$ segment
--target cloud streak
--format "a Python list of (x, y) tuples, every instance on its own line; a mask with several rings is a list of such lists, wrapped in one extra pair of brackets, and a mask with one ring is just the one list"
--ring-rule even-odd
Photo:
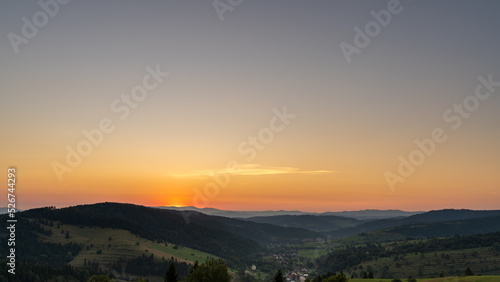
[[(231, 173), (231, 175), (254, 176), (270, 175), (291, 174), (296, 174), (315, 175), (335, 173), (338, 171), (324, 170), (300, 170), (299, 168), (291, 167), (266, 167), (256, 164), (246, 164), (240, 166), (236, 172)], [(170, 176), (180, 178), (200, 178), (209, 177), (218, 174), (227, 173), (225, 169), (205, 169), (184, 173), (173, 173), (168, 175)]]

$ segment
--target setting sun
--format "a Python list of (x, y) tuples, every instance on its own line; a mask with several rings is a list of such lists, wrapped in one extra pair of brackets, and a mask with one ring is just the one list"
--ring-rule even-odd
[(164, 205), (164, 206), (179, 207), (184, 207), (187, 205), (181, 201), (182, 200), (174, 199), (168, 199)]

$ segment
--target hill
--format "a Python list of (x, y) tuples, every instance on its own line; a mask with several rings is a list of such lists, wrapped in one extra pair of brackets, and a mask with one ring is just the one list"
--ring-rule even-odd
[(59, 209), (49, 208), (32, 209), (18, 214), (18, 218), (40, 219), (60, 222), (68, 225), (123, 229), (150, 241), (167, 242), (184, 246), (219, 256), (238, 264), (243, 262), (249, 257), (262, 251), (262, 245), (270, 243), (299, 243), (303, 241), (314, 240), (319, 234), (305, 229), (280, 227), (274, 225), (257, 223), (222, 217), (212, 216), (190, 211), (186, 222), (186, 214), (178, 211), (166, 210), (128, 204), (112, 203), (101, 203), (90, 205), (83, 205)]
[(326, 215), (322, 216), (312, 215), (283, 215), (279, 216), (251, 217), (246, 219), (246, 220), (259, 223), (265, 223), (272, 224), (285, 227), (292, 227), (303, 228), (315, 231), (323, 231), (336, 230), (341, 228), (352, 227), (358, 225), (365, 221), (362, 221), (352, 218), (336, 216), (330, 216)]
[[(464, 235), (499, 231), (495, 226), (496, 222), (494, 219), (491, 227), (490, 224), (491, 217), (500, 216), (500, 211), (496, 210), (490, 211), (455, 210), (447, 209), (415, 214), (411, 216), (405, 217), (389, 218), (377, 220), (361, 220), (353, 218), (322, 214), (265, 216), (257, 217), (249, 217), (244, 220), (260, 223), (266, 223), (286, 227), (294, 227), (303, 228), (318, 232), (330, 238), (341, 238), (378, 230), (384, 230), (383, 235), (387, 236), (386, 241), (395, 239), (393, 235), (398, 235), (398, 238), (404, 238), (411, 235), (419, 237), (432, 236), (447, 236), (457, 234)], [(392, 215), (400, 214), (397, 210), (390, 213), (383, 211), (366, 210), (369, 212), (374, 212), (373, 216)], [(455, 221), (462, 221), (465, 220), (471, 220), (461, 227), (458, 223), (449, 223)], [(396, 234), (388, 234), (385, 229), (400, 228), (391, 232)], [(473, 219), (490, 218), (483, 221), (478, 221), (475, 225)], [(466, 229), (473, 226), (475, 231), (471, 232)], [(403, 226), (417, 226), (419, 227), (405, 227)], [(444, 225), (438, 224), (448, 222)]]
[(408, 238), (417, 238), (440, 237), (459, 235), (471, 235), (476, 234), (496, 232), (500, 231), (500, 216), (488, 216), (488, 217), (459, 220), (425, 224), (406, 225), (383, 230), (387, 233), (400, 234)]
[[(328, 232), (322, 232), (322, 234), (331, 238), (339, 238), (351, 236), (362, 233), (376, 230), (385, 229), (401, 226), (418, 225), (423, 225), (435, 223), (446, 222), (469, 220), (467, 223), (473, 225), (474, 219), (487, 218), (498, 216), (500, 216), (500, 210), (484, 211), (446, 209), (444, 210), (430, 211), (425, 213), (414, 215), (404, 218), (398, 218), (384, 219), (362, 223), (356, 226), (344, 228)], [(437, 224), (427, 228), (436, 228), (436, 230), (448, 228), (449, 232), (436, 232), (436, 234), (447, 234), (445, 236), (450, 235), (451, 230), (448, 225), (447, 227)], [(463, 228), (459, 228), (458, 225), (454, 227), (458, 233), (465, 235), (474, 233), (469, 233)], [(477, 233), (499, 231), (494, 228), (493, 227)], [(482, 225), (487, 225), (487, 219)], [(493, 222), (497, 222), (494, 219)]]
[(246, 255), (259, 251), (260, 247), (256, 242), (231, 233), (225, 230), (197, 224), (193, 222), (187, 224), (179, 212), (155, 209), (131, 204), (107, 203), (90, 205), (83, 205), (59, 209), (49, 208), (33, 209), (20, 213), (18, 217), (41, 219), (56, 221), (71, 225), (122, 229), (144, 238), (155, 241), (162, 241), (180, 244), (220, 256), (237, 262)]
[(196, 212), (188, 215), (191, 222), (204, 226), (208, 226), (231, 232), (240, 236), (257, 242), (262, 245), (271, 244), (280, 244), (287, 243), (296, 244), (315, 240), (322, 237), (320, 234), (306, 229), (294, 227), (285, 227), (264, 223), (257, 223), (244, 220), (217, 216), (209, 216)]
[(500, 216), (500, 210), (483, 210), (485, 211), (477, 210), (472, 210), (462, 209), (458, 210), (452, 209), (445, 209), (443, 210), (437, 210), (431, 211), (424, 213), (411, 216), (407, 218), (401, 219), (402, 225), (441, 222), (450, 221), (463, 220), (496, 216)]

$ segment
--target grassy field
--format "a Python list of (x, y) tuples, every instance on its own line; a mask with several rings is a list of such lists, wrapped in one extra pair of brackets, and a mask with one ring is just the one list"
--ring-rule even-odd
[[(185, 247), (179, 247), (176, 250), (172, 244), (165, 245), (142, 238), (125, 230), (108, 228), (67, 225), (61, 225), (57, 228), (58, 222), (54, 222), (54, 226), (50, 227), (45, 224), (44, 229), (52, 228), (52, 236), (46, 236), (42, 235), (41, 238), (44, 241), (64, 244), (70, 242), (74, 242), (82, 245), (83, 247), (79, 254), (69, 263), (74, 266), (83, 266), (85, 261), (90, 262), (96, 261), (102, 264), (106, 264), (117, 261), (121, 258), (129, 259), (140, 256), (144, 254), (148, 256), (152, 254), (158, 259), (164, 258), (169, 259), (173, 257), (179, 261), (191, 263), (195, 261), (204, 262), (208, 256), (218, 258), (211, 254)], [(69, 238), (66, 238), (66, 232), (69, 232)]]
[(151, 248), (160, 252), (171, 255), (178, 258), (182, 258), (188, 261), (197, 261), (202, 262), (206, 261), (208, 257), (215, 258), (219, 258), (215, 256), (198, 250), (180, 246), (176, 248), (174, 244), (168, 244), (167, 246), (158, 244), (152, 244)]
[(396, 234), (382, 230), (373, 231), (369, 232), (364, 235), (355, 235), (344, 238), (331, 240), (333, 241), (330, 242), (345, 245), (359, 244), (367, 242), (389, 242), (394, 241), (405, 240), (405, 236), (398, 234)]
[(302, 257), (309, 258), (317, 258), (321, 256), (325, 255), (328, 253), (328, 249), (331, 249), (337, 247), (341, 247), (342, 245), (334, 241), (330, 240), (331, 241), (324, 241), (310, 242), (299, 245), (296, 246), (298, 250), (298, 255)]
[(319, 257), (327, 254), (327, 250), (318, 248), (319, 249), (299, 249), (298, 251), (298, 255), (303, 257), (312, 258), (317, 258)]

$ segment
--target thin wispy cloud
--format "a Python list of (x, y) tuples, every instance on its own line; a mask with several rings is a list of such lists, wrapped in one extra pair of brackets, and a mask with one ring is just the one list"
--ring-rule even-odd
[[(335, 173), (338, 171), (326, 170), (302, 170), (298, 168), (294, 167), (267, 167), (256, 164), (246, 164), (241, 166), (237, 171), (231, 173), (231, 175), (254, 176), (269, 175), (292, 174), (300, 174), (315, 175)], [(175, 173), (169, 174), (169, 176), (181, 178), (201, 178), (224, 173), (228, 172), (224, 169), (205, 169), (184, 173)]]

